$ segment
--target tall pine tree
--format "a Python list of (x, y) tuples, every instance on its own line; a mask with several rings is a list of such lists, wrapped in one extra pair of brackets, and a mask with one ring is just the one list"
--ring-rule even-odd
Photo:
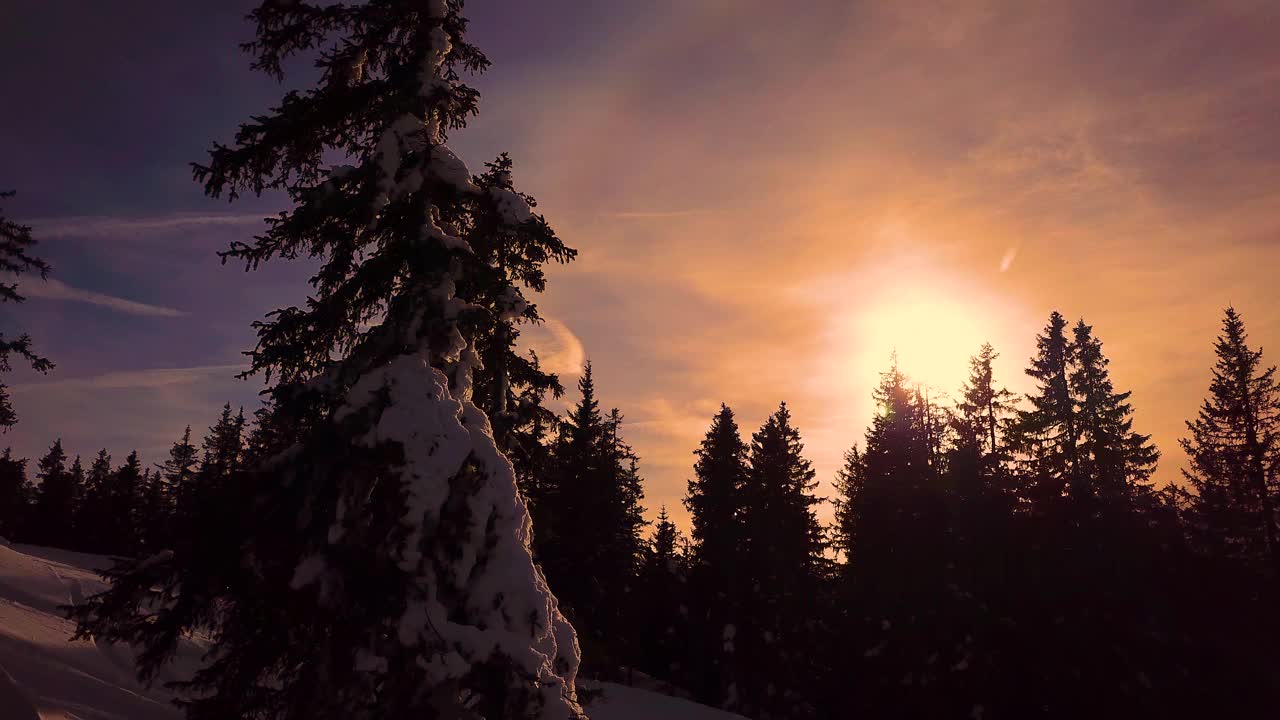
[(681, 551), (682, 537), (663, 505), (659, 513), (639, 571), (639, 580), (632, 604), (634, 608), (630, 616), (641, 631), (637, 639), (636, 660), (638, 668), (653, 676), (681, 686), (685, 682), (689, 643), (685, 559)]
[(107, 553), (109, 542), (107, 535), (109, 528), (111, 507), (108, 502), (112, 474), (111, 457), (105, 448), (100, 450), (91, 464), (85, 480), (82, 501), (77, 511), (75, 522), (75, 547), (81, 551), (95, 553)]
[(70, 547), (73, 543), (73, 531), (75, 515), (82, 490), (79, 483), (83, 481), (83, 476), (78, 476), (66, 467), (67, 457), (59, 438), (50, 448), (47, 454), (38, 461), (36, 474), (38, 482), (32, 516), (32, 536), (34, 542), (57, 547)]
[(694, 692), (702, 701), (715, 705), (724, 704), (738, 673), (733, 643), (724, 641), (725, 627), (735, 627), (738, 620), (738, 602), (743, 596), (745, 575), (742, 571), (740, 549), (743, 536), (742, 519), (742, 494), (747, 475), (747, 444), (743, 441), (733, 411), (723, 403), (695, 454), (694, 477), (688, 483), (684, 504), (691, 516), (689, 575), (692, 640), (688, 671)]
[[(957, 403), (953, 423), (955, 439), (950, 452), (950, 468), (957, 481), (957, 489), (972, 497), (982, 495), (1008, 493), (1013, 490), (1008, 484), (1009, 451), (1005, 435), (1009, 419), (1014, 411), (1014, 394), (996, 383), (994, 375), (994, 362), (1000, 355), (987, 343), (981, 347), (979, 354), (970, 359), (969, 377), (961, 390), (961, 400)], [(976, 481), (975, 487), (962, 487), (966, 480)]]
[(102, 499), (104, 504), (102, 516), (104, 523), (101, 536), (103, 547), (98, 551), (127, 556), (135, 554), (141, 549), (142, 538), (144, 470), (136, 449), (126, 457), (125, 463), (108, 476)]
[(811, 464), (804, 456), (800, 432), (792, 425), (790, 410), (783, 402), (752, 437), (748, 457), (749, 464), (742, 490), (743, 611), (730, 639), (743, 660), (739, 685), (735, 688), (741, 706), (746, 712), (795, 717), (809, 714), (812, 710), (806, 691), (813, 676), (810, 650), (817, 632), (809, 617), (826, 573), (824, 554), (827, 539), (814, 510), (820, 499), (812, 495), (817, 483)]
[(596, 397), (593, 367), (588, 363), (578, 383), (581, 399), (561, 422), (558, 436), (553, 446), (545, 497), (539, 499), (543, 528), (535, 534), (540, 558), (550, 583), (583, 638), (584, 655), (598, 672), (612, 672), (625, 663), (630, 653), (633, 627), (625, 624), (623, 599), (634, 585), (643, 546), (640, 479), (636, 470), (634, 453), (620, 438), (621, 415), (615, 410), (605, 418)]
[(27, 459), (13, 457), (11, 448), (6, 448), (0, 458), (0, 537), (13, 541), (20, 541), (24, 539), (30, 512), (33, 490), (26, 476)]
[(1222, 332), (1214, 343), (1216, 358), (1208, 394), (1195, 420), (1186, 423), (1190, 436), (1180, 441), (1191, 462), (1183, 473), (1195, 491), (1190, 513), (1198, 541), (1212, 556), (1244, 562), (1259, 568), (1268, 568), (1272, 578), (1280, 578), (1280, 517), (1276, 508), (1280, 505), (1280, 385), (1276, 380), (1276, 367), (1263, 364), (1262, 350), (1250, 347), (1243, 319), (1231, 306), (1224, 313)]
[(1059, 312), (1053, 311), (1042, 334), (1036, 337), (1037, 353), (1025, 373), (1037, 382), (1037, 390), (1028, 396), (1031, 409), (1020, 410), (1014, 426), (1013, 437), (1023, 475), (1030, 484), (1029, 490), (1040, 508), (1055, 503), (1066, 495), (1083, 495), (1087, 493), (1087, 484), (1080, 474), (1078, 453), (1079, 431), (1077, 427), (1076, 406), (1070, 383), (1070, 368), (1072, 360), (1072, 345), (1066, 334), (1067, 322)]
[[(458, 73), (484, 70), (488, 61), (466, 38), (459, 0), (383, 0), (337, 5), (270, 1), (255, 9), (254, 67), (281, 78), (286, 60), (301, 53), (316, 57), (321, 79), (308, 90), (287, 93), (278, 107), (242, 126), (233, 146), (215, 145), (209, 163), (195, 168), (210, 195), (284, 190), (293, 203), (253, 244), (235, 243), (225, 256), (254, 267), (276, 256), (310, 255), (320, 264), (306, 306), (281, 309), (260, 323), (251, 369), (272, 379), (268, 447), (280, 447), (228, 477), (236, 503), (202, 545), (177, 543), (173, 554), (116, 569), (112, 589), (75, 610), (82, 633), (137, 644), (141, 674), (154, 677), (182, 633), (200, 625), (215, 639), (208, 662), (182, 690), (190, 718), (274, 718), (493, 717), (555, 720), (581, 717), (574, 681), (579, 656), (575, 637), (528, 552), (529, 520), (510, 462), (501, 454), (484, 411), (472, 402), (473, 382), (486, 383), (480, 349), (497, 324), (513, 322), (525, 305), (520, 289), (470, 234), (487, 198), (497, 200), (510, 223), (543, 223), (510, 187), (481, 188), (444, 140), (476, 111), (478, 95)], [(325, 162), (342, 155), (354, 164), (329, 170)]]
[(1074, 338), (1073, 349), (1074, 367), (1069, 379), (1076, 402), (1077, 432), (1080, 445), (1078, 453), (1082, 466), (1081, 473), (1090, 480), (1090, 487), (1080, 494), (1128, 505), (1136, 492), (1148, 490), (1147, 484), (1160, 454), (1150, 442), (1150, 436), (1137, 434), (1132, 428), (1132, 405), (1128, 402), (1131, 392), (1115, 392), (1109, 374), (1109, 361), (1102, 353), (1102, 342), (1092, 334), (1092, 328), (1080, 320), (1073, 330)]

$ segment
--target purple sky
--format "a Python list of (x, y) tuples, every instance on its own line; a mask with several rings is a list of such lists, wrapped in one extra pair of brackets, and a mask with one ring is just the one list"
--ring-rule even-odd
[[(1183, 458), (1175, 443), (1207, 387), (1213, 334), (1227, 302), (1242, 310), (1257, 345), (1280, 344), (1280, 211), (1280, 4), (1267, 0), (1046, 2), (1018, 0), (821, 1), (790, 12), (786, 3), (741, 0), (468, 2), (474, 39), (495, 64), (476, 84), (484, 95), (479, 119), (450, 143), (474, 168), (505, 149), (517, 159), (517, 180), (582, 259), (553, 275), (541, 305), (553, 322), (536, 340), (570, 383), (584, 353), (594, 360), (604, 403), (623, 409), (648, 482), (648, 504), (678, 506), (696, 445), (720, 401), (731, 403), (749, 433), (780, 400), (789, 401), (824, 484), (870, 420), (869, 392), (893, 347), (916, 379), (954, 393), (968, 356), (986, 339), (1004, 353), (998, 370), (1010, 387), (1026, 390), (1021, 371), (1049, 309), (1087, 318), (1104, 341), (1118, 388), (1134, 390), (1137, 430), (1152, 433), (1164, 453), (1159, 478), (1176, 479)], [(4, 440), (31, 457), (61, 434), (72, 452), (89, 455), (105, 444), (119, 459), (135, 446), (154, 463), (187, 423), (202, 430), (225, 400), (251, 406), (257, 387), (231, 378), (252, 338), (249, 323), (274, 307), (300, 302), (308, 269), (277, 264), (252, 274), (218, 264), (215, 251), (251, 233), (280, 200), (209, 201), (191, 179), (187, 164), (281, 94), (274, 82), (251, 73), (236, 43), (249, 38), (248, 2), (4, 0), (0, 15), (1, 187), (20, 190), (5, 212), (33, 224), (56, 278), (4, 322), (30, 330), (59, 369), (45, 379), (17, 371), (11, 379), (22, 422)]]

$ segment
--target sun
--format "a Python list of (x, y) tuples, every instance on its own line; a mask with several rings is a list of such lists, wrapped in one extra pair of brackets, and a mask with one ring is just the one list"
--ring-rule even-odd
[[(899, 369), (907, 375), (912, 384), (927, 388), (941, 401), (946, 397), (955, 398), (969, 375), (969, 359), (978, 353), (984, 343), (990, 342), (1002, 356), (996, 368), (1002, 382), (1016, 387), (1019, 363), (1028, 351), (1026, 323), (1015, 303), (971, 279), (914, 264), (907, 273), (900, 266), (894, 265), (867, 272), (849, 282), (848, 305), (830, 320), (825, 339), (820, 382), (840, 393), (842, 401), (869, 413), (871, 394), (895, 353)], [(911, 282), (899, 283), (891, 279), (907, 277)]]
[(914, 382), (947, 391), (956, 390), (967, 376), (969, 356), (975, 355), (982, 343), (990, 340), (990, 328), (984, 327), (980, 308), (974, 307), (964, 298), (933, 297), (931, 289), (918, 288), (881, 299), (858, 314), (853, 324), (856, 335), (866, 341), (865, 366), (887, 369), (891, 353), (896, 353), (899, 368)]

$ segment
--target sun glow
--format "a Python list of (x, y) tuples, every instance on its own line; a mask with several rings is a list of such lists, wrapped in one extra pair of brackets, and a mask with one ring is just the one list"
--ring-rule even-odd
[[(972, 281), (914, 265), (908, 273), (895, 263), (847, 280), (851, 308), (833, 320), (829, 326), (822, 374), (826, 381), (838, 388), (846, 404), (859, 408), (858, 415), (871, 417), (871, 393), (896, 352), (898, 365), (913, 384), (929, 388), (933, 397), (956, 396), (968, 375), (968, 362), (984, 343), (991, 342), (1002, 355), (996, 370), (1002, 382), (1014, 387), (1019, 384), (1015, 376), (1030, 338), (1027, 318), (1014, 304)], [(911, 283), (895, 284), (889, 278), (911, 277)]]
[(957, 388), (967, 375), (967, 361), (989, 337), (989, 330), (981, 320), (981, 309), (970, 306), (964, 299), (930, 297), (932, 290), (920, 294), (888, 298), (876, 303), (860, 314), (855, 323), (857, 335), (867, 343), (869, 364), (886, 369), (890, 362), (889, 353), (896, 353), (899, 367), (912, 381), (947, 391)]

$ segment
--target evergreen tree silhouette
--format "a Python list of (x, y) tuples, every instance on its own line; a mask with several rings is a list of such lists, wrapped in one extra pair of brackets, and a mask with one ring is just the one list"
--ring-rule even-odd
[[(176, 683), (192, 719), (240, 717), (280, 718), (491, 717), (560, 720), (582, 717), (574, 682), (579, 657), (575, 636), (528, 552), (529, 520), (510, 462), (502, 455), (485, 412), (473, 402), (473, 379), (488, 384), (480, 351), (499, 323), (513, 323), (527, 306), (519, 286), (490, 260), (504, 253), (472, 248), (470, 230), (491, 198), (511, 224), (540, 223), (522, 197), (508, 186), (482, 188), (444, 141), (476, 111), (478, 95), (459, 75), (487, 68), (485, 56), (467, 41), (458, 0), (384, 0), (324, 6), (267, 1), (252, 12), (258, 37), (246, 46), (257, 69), (282, 79), (285, 61), (301, 54), (316, 58), (320, 79), (308, 89), (288, 92), (276, 108), (243, 124), (232, 146), (217, 144), (195, 172), (211, 196), (282, 189), (294, 204), (251, 243), (235, 243), (223, 256), (252, 268), (275, 257), (313, 256), (319, 264), (306, 305), (278, 310), (259, 323), (250, 371), (268, 376), (270, 416), (246, 464), (231, 470), (212, 453), (201, 466), (229, 471), (211, 509), (197, 515), (221, 520), (197, 524), (206, 537), (178, 539), (173, 552), (112, 570), (112, 588), (72, 611), (81, 633), (138, 646), (140, 674), (154, 678), (182, 634), (198, 626), (215, 638), (212, 654), (190, 682)], [(347, 157), (354, 165), (329, 168), (333, 157)], [(259, 458), (261, 447), (282, 449)]]
[(1108, 359), (1101, 353), (1102, 343), (1092, 333), (1092, 328), (1080, 320), (1074, 328), (1074, 367), (1069, 380), (1076, 403), (1077, 432), (1080, 445), (1078, 454), (1083, 465), (1081, 473), (1091, 479), (1091, 487), (1082, 489), (1080, 495), (1108, 500), (1121, 505), (1129, 504), (1135, 492), (1145, 491), (1159, 456), (1148, 435), (1140, 435), (1132, 430), (1132, 408), (1129, 402), (1130, 392), (1115, 393), (1109, 376)]
[(105, 448), (100, 450), (91, 464), (85, 480), (82, 502), (77, 510), (75, 522), (75, 548), (81, 551), (95, 553), (106, 553), (111, 551), (108, 546), (112, 543), (108, 536), (110, 522), (108, 515), (111, 511), (108, 499), (108, 493), (111, 489), (112, 474), (111, 457)]
[(26, 476), (27, 459), (13, 457), (11, 448), (6, 448), (0, 458), (0, 537), (13, 541), (24, 541), (30, 514), (30, 509), (34, 491)]
[(190, 522), (193, 512), (196, 490), (196, 481), (200, 450), (191, 442), (191, 428), (188, 424), (184, 430), (182, 438), (171, 446), (169, 456), (164, 463), (157, 465), (158, 486), (153, 489), (153, 503), (162, 500), (166, 517), (162, 520), (153, 520), (154, 526), (160, 529), (153, 545), (158, 547), (171, 545), (181, 523)]
[(31, 535), (35, 543), (59, 547), (67, 547), (72, 543), (75, 512), (83, 490), (78, 483), (83, 480), (66, 467), (67, 458), (60, 439), (53, 443), (48, 452), (38, 461), (36, 475), (38, 482), (32, 516)]
[(682, 537), (663, 505), (658, 514), (651, 540), (646, 548), (640, 570), (637, 597), (631, 617), (642, 631), (637, 640), (637, 663), (641, 669), (655, 677), (680, 685), (686, 678), (685, 662), (689, 652), (688, 633), (688, 613), (686, 591), (686, 560), (681, 551)]
[[(476, 373), (473, 394), (475, 403), (489, 416), (499, 448), (512, 462), (522, 488), (536, 481), (546, 469), (545, 435), (556, 424), (556, 413), (542, 405), (547, 395), (559, 399), (565, 391), (557, 375), (544, 371), (535, 352), (520, 355), (516, 346), (522, 325), (542, 323), (536, 305), (523, 299), (511, 306), (503, 288), (521, 286), (539, 294), (546, 289), (544, 266), (547, 262), (570, 263), (576, 256), (576, 250), (568, 248), (541, 216), (510, 213), (510, 193), (516, 193), (512, 180), (513, 160), (505, 153), (486, 165), (486, 171), (474, 179), (480, 191), (476, 214), (465, 237), (475, 253), (501, 276), (501, 283), (488, 282), (488, 295), (480, 291), (481, 305), (494, 315), (508, 320), (494, 324), (476, 338), (477, 351), (484, 368)], [(531, 209), (538, 204), (530, 195), (518, 194)]]
[[(50, 265), (31, 253), (36, 242), (32, 235), (32, 228), (9, 220), (0, 208), (0, 270), (8, 274), (13, 282), (0, 282), (0, 303), (22, 303), (26, 298), (19, 292), (16, 278), (26, 274), (37, 274), (43, 281), (51, 270)], [(11, 358), (17, 356), (37, 372), (46, 373), (53, 369), (53, 363), (35, 352), (30, 336), (24, 333), (14, 337), (0, 333), (0, 374), (11, 370)], [(0, 381), (0, 431), (6, 430), (17, 422), (17, 415), (12, 405), (6, 385)], [(0, 200), (12, 197), (15, 192), (0, 192)]]
[(839, 606), (848, 610), (838, 621), (844, 645), (850, 650), (837, 656), (834, 664), (842, 676), (864, 678), (852, 707), (865, 712), (889, 706), (900, 708), (904, 716), (940, 716), (954, 710), (943, 703), (943, 689), (955, 683), (950, 667), (966, 664), (973, 640), (965, 613), (969, 608), (954, 581), (956, 572), (945, 479), (949, 463), (939, 462), (948, 437), (937, 433), (938, 413), (921, 391), (913, 390), (894, 356), (873, 394), (876, 411), (860, 454), (851, 451), (836, 483), (841, 496), (837, 505), (840, 543), (847, 547)]
[(1195, 491), (1189, 514), (1196, 542), (1212, 557), (1249, 564), (1280, 580), (1280, 535), (1276, 504), (1280, 503), (1280, 386), (1276, 379), (1276, 367), (1263, 365), (1262, 349), (1251, 349), (1242, 316), (1229, 306), (1224, 313), (1222, 331), (1214, 345), (1216, 358), (1208, 394), (1195, 419), (1186, 423), (1190, 436), (1180, 441), (1191, 462), (1182, 472)]
[(733, 642), (724, 641), (725, 628), (737, 626), (738, 604), (744, 593), (740, 551), (744, 535), (742, 524), (742, 495), (747, 473), (747, 446), (742, 438), (732, 410), (723, 403), (695, 454), (694, 478), (688, 482), (684, 504), (691, 516), (689, 587), (692, 641), (688, 672), (695, 693), (702, 701), (715, 705), (724, 705), (731, 685), (735, 685), (738, 671)]
[(141, 549), (142, 539), (144, 471), (136, 449), (126, 457), (125, 463), (108, 476), (103, 494), (103, 525), (101, 537), (104, 546), (98, 551), (125, 556), (133, 555)]
[(844, 463), (837, 472), (835, 484), (836, 496), (833, 502), (835, 510), (832, 541), (833, 548), (842, 554), (846, 560), (843, 565), (847, 580), (852, 563), (847, 561), (856, 551), (861, 536), (860, 527), (863, 523), (862, 512), (862, 493), (866, 485), (865, 467), (862, 455), (855, 443), (844, 455)]
[(607, 417), (602, 415), (595, 391), (593, 366), (588, 362), (578, 384), (582, 398), (560, 423), (559, 435), (553, 447), (547, 495), (541, 501), (546, 534), (534, 533), (551, 588), (556, 592), (583, 639), (584, 657), (598, 672), (613, 673), (630, 653), (634, 630), (624, 624), (623, 601), (634, 584), (642, 551), (641, 482), (637, 472), (635, 455), (620, 437), (621, 416), (616, 409)]
[(1053, 311), (1042, 334), (1036, 337), (1037, 353), (1025, 373), (1037, 381), (1037, 390), (1027, 398), (1031, 405), (1030, 409), (1020, 410), (1012, 432), (1023, 475), (1030, 484), (1029, 489), (1039, 508), (1054, 503), (1068, 494), (1079, 495), (1087, 493), (1087, 486), (1079, 471), (1076, 407), (1069, 380), (1072, 348), (1065, 332), (1067, 322), (1058, 311)]
[[(1011, 458), (1006, 435), (1007, 427), (1014, 411), (1015, 395), (996, 384), (993, 363), (1000, 356), (987, 342), (970, 361), (969, 375), (963, 387), (952, 424), (956, 436), (950, 451), (950, 466), (957, 481), (955, 490), (971, 497), (989, 494), (1011, 494), (1015, 489), (1010, 484), (1009, 462)], [(963, 487), (966, 480), (976, 481), (974, 487)]]
[(749, 464), (742, 488), (743, 576), (740, 623), (733, 628), (730, 638), (740, 659), (741, 681), (736, 690), (744, 711), (796, 717), (813, 712), (805, 690), (813, 676), (807, 663), (815, 629), (808, 619), (814, 597), (818, 597), (827, 569), (823, 555), (826, 545), (825, 534), (816, 517), (815, 507), (821, 500), (812, 494), (817, 484), (811, 464), (803, 455), (803, 443), (784, 402), (752, 437), (748, 458)]

